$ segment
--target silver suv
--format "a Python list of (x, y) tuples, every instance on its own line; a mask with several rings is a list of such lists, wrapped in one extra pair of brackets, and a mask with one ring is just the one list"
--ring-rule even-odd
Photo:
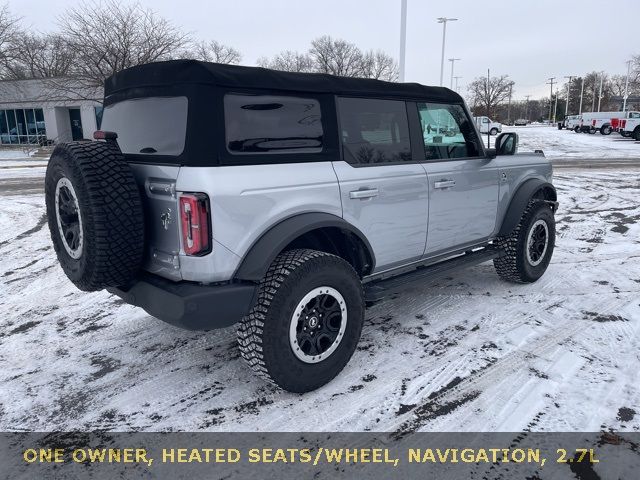
[(486, 149), (462, 97), (445, 88), (213, 64), (193, 61), (171, 61), (137, 67), (120, 72), (106, 81), (103, 124), (95, 139), (58, 145), (49, 161), (45, 188), (49, 225), (55, 250), (66, 275), (82, 291), (105, 289), (162, 320), (189, 329), (208, 330), (238, 324), (239, 351), (257, 374), (287, 390), (299, 393), (315, 389), (335, 378), (352, 356), (361, 334), (366, 302), (375, 302), (414, 283), (428, 281), (461, 267), (492, 260), (499, 276), (514, 282), (535, 282), (546, 270), (554, 249), (556, 199), (551, 166), (542, 153), (517, 154), (517, 134), (500, 134), (495, 149)]

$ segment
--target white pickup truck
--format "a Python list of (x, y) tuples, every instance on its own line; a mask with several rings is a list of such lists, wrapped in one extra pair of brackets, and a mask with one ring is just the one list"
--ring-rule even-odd
[(614, 131), (614, 127), (618, 122), (619, 119), (624, 118), (625, 114), (619, 111), (610, 112), (588, 112), (582, 114), (582, 118), (581, 131), (586, 133), (595, 134), (597, 130), (603, 135), (609, 135)]
[(486, 116), (480, 116), (478, 117), (473, 117), (474, 120), (480, 133), (483, 134), (489, 133), (491, 135), (496, 135), (502, 132), (502, 124), (498, 122), (495, 122)]
[(632, 112), (637, 114), (636, 116), (620, 120), (620, 124), (619, 131), (622, 136), (627, 137), (632, 137), (635, 141), (640, 141), (640, 113), (636, 112)]
[[(612, 119), (612, 128), (619, 133), (624, 137), (631, 137), (633, 133), (633, 128), (630, 130), (625, 130), (626, 126), (626, 120), (640, 120), (640, 111), (629, 111), (625, 112), (620, 112), (620, 117)], [(631, 125), (637, 126), (637, 122), (634, 124), (632, 121)]]

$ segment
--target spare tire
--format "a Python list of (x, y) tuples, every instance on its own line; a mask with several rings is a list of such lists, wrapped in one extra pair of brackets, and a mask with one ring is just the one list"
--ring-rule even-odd
[(133, 280), (140, 268), (143, 256), (144, 240), (144, 220), (140, 193), (131, 169), (115, 142), (93, 142), (81, 141), (60, 144), (54, 149), (48, 164), (45, 181), (45, 196), (49, 230), (58, 259), (67, 277), (81, 290), (94, 291), (109, 287), (125, 286)]

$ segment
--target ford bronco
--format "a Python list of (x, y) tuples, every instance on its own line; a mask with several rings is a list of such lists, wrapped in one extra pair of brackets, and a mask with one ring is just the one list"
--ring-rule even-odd
[(365, 305), (419, 282), (429, 281), (458, 268), (492, 260), (499, 276), (511, 282), (535, 282), (546, 270), (554, 249), (557, 200), (552, 181), (552, 167), (541, 152), (517, 153), (517, 134), (507, 132), (498, 136), (494, 149), (486, 149), (463, 98), (449, 89), (415, 84), (274, 71), (266, 69), (177, 60), (130, 68), (106, 80), (103, 121), (93, 140), (57, 144), (47, 167), (45, 190), (49, 228), (57, 256), (66, 275), (82, 291), (105, 289), (160, 319), (187, 329), (207, 330), (237, 325), (240, 354), (257, 374), (288, 391), (307, 392), (326, 384), (342, 370), (356, 349), (363, 325)]

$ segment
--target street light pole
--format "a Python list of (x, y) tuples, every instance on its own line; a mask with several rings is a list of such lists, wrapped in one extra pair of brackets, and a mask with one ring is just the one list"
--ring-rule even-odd
[(627, 111), (626, 110), (627, 101), (628, 97), (628, 90), (630, 71), (632, 61), (630, 60), (626, 62), (628, 67), (627, 72), (625, 83), (624, 97), (623, 100), (623, 112)]
[(459, 79), (463, 77), (461, 76), (456, 76), (454, 77), (455, 79), (455, 90), (457, 93), (459, 89), (458, 82)]
[(404, 83), (405, 79), (405, 64), (406, 42), (406, 31), (407, 9), (407, 0), (401, 0), (401, 16), (400, 39), (400, 45), (399, 68), (399, 81)]
[(440, 82), (440, 86), (443, 86), (443, 78), (444, 64), (445, 52), (446, 30), (446, 26), (447, 22), (452, 21), (456, 21), (459, 19), (455, 18), (440, 17), (437, 19), (438, 23), (443, 23), (443, 31), (442, 44), (441, 59)]
[(454, 69), (455, 60), (456, 61), (462, 60), (459, 58), (450, 58), (448, 59), (451, 63), (451, 74), (450, 85), (450, 89), (453, 89)]
[(601, 72), (600, 85), (599, 89), (598, 104), (598, 112), (602, 111), (601, 110), (601, 106), (602, 94), (604, 75), (604, 72)]

